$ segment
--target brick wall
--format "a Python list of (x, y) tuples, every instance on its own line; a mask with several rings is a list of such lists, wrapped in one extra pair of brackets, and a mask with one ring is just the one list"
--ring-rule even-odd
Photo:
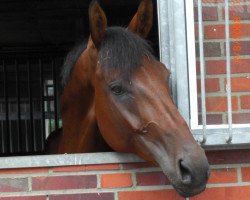
[[(203, 0), (203, 19), (204, 41), (204, 46), (206, 70), (206, 92), (207, 124), (222, 124), (227, 123), (227, 111), (226, 84), (226, 64), (225, 41), (225, 37), (224, 0)], [(232, 99), (233, 123), (250, 123), (250, 0), (230, 0), (230, 21), (231, 55), (232, 91)], [(198, 36), (197, 13), (197, 6), (195, 9), (196, 33), (196, 37), (197, 43), (196, 47), (197, 55), (199, 55), (198, 48)], [(198, 80), (197, 78), (198, 92), (200, 93), (200, 80), (199, 57), (197, 57), (197, 70)], [(200, 109), (200, 94), (198, 100)], [(201, 116), (199, 116), (200, 122), (201, 120)]]
[[(25, 169), (16, 169), (0, 170), (0, 200), (74, 200), (78, 199), (91, 200), (150, 200), (154, 199), (161, 200), (184, 200), (173, 189), (169, 182), (158, 167), (155, 167), (147, 163), (132, 163), (128, 164), (111, 164), (95, 165), (73, 166)], [(240, 150), (242, 151), (207, 152), (212, 171), (206, 191), (199, 195), (189, 199), (193, 200), (249, 200), (250, 186), (250, 158), (246, 157), (250, 152), (249, 150)]]

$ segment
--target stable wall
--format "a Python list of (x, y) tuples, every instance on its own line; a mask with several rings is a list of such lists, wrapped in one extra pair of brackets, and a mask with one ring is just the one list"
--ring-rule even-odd
[[(0, 200), (74, 200), (78, 199), (91, 200), (167, 200), (179, 200), (184, 199), (177, 194), (159, 168), (143, 162), (141, 163), (123, 163), (92, 165), (70, 166), (54, 167), (34, 168), (12, 169), (4, 169), (0, 170)], [(211, 165), (211, 173), (207, 188), (203, 193), (189, 199), (194, 200), (250, 200), (250, 150), (238, 150), (231, 151), (207, 152), (208, 157)]]

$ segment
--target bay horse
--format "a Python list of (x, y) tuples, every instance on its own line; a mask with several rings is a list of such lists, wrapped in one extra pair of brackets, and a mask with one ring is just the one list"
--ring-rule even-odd
[(89, 7), (90, 36), (85, 49), (82, 44), (70, 53), (65, 63), (63, 77), (65, 85), (61, 100), (61, 109), (63, 124), (63, 132), (49, 136), (47, 143), (47, 153), (75, 153), (108, 151), (112, 149), (119, 152), (134, 153), (146, 160), (159, 165), (178, 193), (185, 197), (192, 196), (204, 190), (209, 176), (209, 165), (203, 149), (195, 141), (185, 121), (181, 116), (173, 102), (168, 84), (170, 72), (163, 63), (156, 60), (149, 45), (145, 40), (151, 28), (153, 19), (153, 6), (151, 0), (142, 0), (136, 13), (127, 28), (115, 27), (107, 27), (107, 19), (97, 0), (93, 0)]

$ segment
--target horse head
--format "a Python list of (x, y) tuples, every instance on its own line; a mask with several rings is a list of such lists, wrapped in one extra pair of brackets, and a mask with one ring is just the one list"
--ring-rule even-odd
[(96, 0), (93, 0), (89, 8), (90, 29), (91, 35), (88, 44), (90, 63), (95, 75), (92, 80), (94, 89), (94, 100), (95, 114), (100, 131), (104, 139), (114, 150), (122, 152), (131, 152), (136, 154), (148, 161), (152, 162), (160, 166), (165, 174), (179, 194), (186, 197), (194, 195), (204, 190), (209, 176), (209, 165), (203, 149), (197, 143), (194, 139), (187, 124), (180, 114), (171, 97), (171, 93), (168, 85), (170, 72), (163, 63), (160, 62), (152, 55), (150, 47), (144, 39), (148, 34), (151, 29), (153, 18), (153, 6), (151, 0), (142, 0), (136, 13), (127, 28), (111, 27), (107, 27), (107, 20), (104, 12)]

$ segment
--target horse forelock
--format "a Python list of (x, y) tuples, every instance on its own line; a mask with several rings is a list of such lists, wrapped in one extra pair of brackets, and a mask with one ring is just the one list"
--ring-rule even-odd
[[(152, 49), (146, 40), (131, 32), (124, 28), (120, 27), (111, 27), (107, 29), (100, 48), (99, 53), (99, 59), (104, 72), (108, 73), (113, 71), (117, 71), (125, 78), (129, 78), (134, 70), (140, 66), (144, 56), (153, 57), (152, 53)], [(87, 47), (87, 41), (76, 44), (68, 54), (64, 62), (61, 73), (61, 81), (63, 88), (67, 85), (69, 78), (78, 59), (81, 54)]]
[(131, 32), (124, 28), (120, 27), (111, 27), (106, 30), (105, 36), (102, 42), (99, 53), (99, 60), (104, 72), (108, 73), (113, 71), (117, 71), (125, 78), (129, 78), (135, 69), (136, 69), (140, 66), (144, 56), (153, 57), (152, 53), (152, 49), (145, 39), (143, 39), (137, 35)]

